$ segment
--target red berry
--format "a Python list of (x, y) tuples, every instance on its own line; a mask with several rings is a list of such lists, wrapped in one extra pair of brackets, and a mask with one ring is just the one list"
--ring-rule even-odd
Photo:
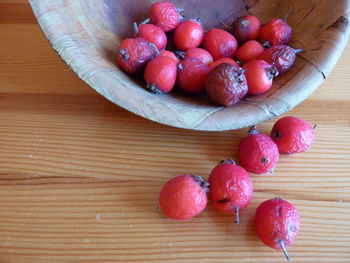
[(247, 41), (251, 40), (255, 40), (258, 38), (261, 27), (261, 23), (259, 19), (257, 17), (253, 16), (245, 16), (238, 18), (232, 25), (232, 32), (233, 34), (236, 38), (239, 43), (242, 44)]
[(259, 55), (257, 59), (266, 61), (268, 63), (275, 66), (280, 74), (290, 69), (294, 64), (296, 57), (297, 53), (303, 51), (300, 49), (295, 49), (289, 46), (285, 45), (278, 45), (271, 47), (266, 50)]
[(273, 78), (277, 76), (278, 73), (275, 67), (262, 60), (253, 60), (243, 66), (243, 69), (247, 70), (245, 74), (247, 79), (248, 85), (248, 94), (253, 95), (258, 95), (263, 93), (270, 89), (272, 85), (273, 79)]
[(188, 58), (193, 58), (201, 60), (204, 63), (209, 65), (209, 64), (213, 62), (213, 58), (209, 52), (204, 49), (200, 48), (190, 48), (192, 49), (188, 49), (185, 53), (185, 57)]
[(234, 66), (239, 68), (239, 66), (233, 59), (227, 58), (221, 58), (210, 64), (208, 65), (213, 69), (217, 67), (217, 66), (222, 64), (224, 63), (228, 63)]
[(283, 154), (293, 154), (303, 152), (311, 147), (315, 139), (315, 132), (314, 127), (310, 127), (312, 126), (304, 120), (296, 117), (291, 116), (287, 116), (278, 120), (274, 125), (271, 132), (271, 136), (275, 143), (276, 143), (280, 153)]
[(230, 213), (235, 212), (236, 214), (236, 224), (240, 223), (239, 222), (239, 211), (242, 210), (248, 206), (252, 198), (253, 189), (253, 185), (249, 175), (243, 168), (235, 164), (235, 162), (231, 160), (227, 160), (222, 162), (213, 169), (210, 174), (208, 179), (210, 184), (210, 196), (213, 203), (216, 208), (221, 211)]
[(292, 244), (297, 235), (300, 228), (300, 218), (297, 209), (290, 203), (286, 201), (279, 198), (268, 200), (261, 203), (256, 210), (255, 219), (255, 225), (257, 234), (260, 239), (265, 245), (278, 250), (282, 249), (288, 261), (290, 260), (286, 248), (287, 247)]
[(175, 29), (174, 36), (174, 42), (176, 47), (181, 50), (185, 51), (189, 49), (198, 47), (201, 43), (203, 39), (203, 35), (204, 35), (203, 29), (199, 22), (194, 20), (188, 20), (183, 22)]
[(264, 48), (263, 47), (258, 41), (254, 40), (250, 40), (242, 45), (238, 50), (236, 58), (240, 61), (244, 63), (246, 63), (257, 58), (260, 54), (264, 52)]
[(176, 28), (179, 24), (181, 19), (181, 15), (175, 5), (167, 1), (162, 1), (154, 3), (151, 7), (150, 14), (150, 19), (151, 23), (156, 25), (161, 28), (164, 32), (167, 32), (172, 30)]
[(173, 52), (166, 50), (162, 50), (161, 52), (160, 50), (159, 56), (166, 56), (171, 58), (174, 59), (175, 62), (178, 63), (179, 63), (179, 59), (178, 58)]
[(285, 45), (289, 43), (292, 37), (292, 27), (288, 25), (289, 24), (285, 21), (281, 19), (277, 19), (273, 18), (275, 19), (271, 19), (268, 23), (263, 26), (260, 32), (260, 40), (264, 43), (271, 46), (278, 45)]
[(187, 92), (192, 93), (198, 93), (204, 90), (204, 83), (207, 76), (210, 71), (211, 70), (209, 66), (205, 64), (201, 61), (197, 59), (191, 58), (186, 58), (178, 64), (178, 70), (177, 83), (180, 89)]
[(248, 88), (246, 79), (244, 75), (244, 71), (240, 68), (227, 63), (223, 63), (212, 70), (209, 74), (205, 82), (205, 88), (208, 95), (213, 102), (218, 105), (228, 106), (232, 106), (240, 100), (247, 94)]
[(167, 44), (167, 39), (166, 35), (163, 30), (159, 27), (155, 25), (151, 24), (143, 24), (138, 26), (136, 23), (134, 23), (135, 37), (142, 37), (148, 41), (148, 42), (152, 43), (156, 46), (158, 50), (161, 50), (165, 48)]
[(161, 209), (166, 216), (172, 219), (179, 220), (187, 220), (192, 218), (202, 212), (205, 208), (207, 204), (207, 195), (209, 184), (203, 180), (200, 176), (188, 175), (182, 175), (174, 178), (167, 182), (163, 187), (160, 193), (159, 198), (159, 204)]
[(279, 157), (279, 152), (277, 146), (271, 138), (264, 134), (259, 134), (254, 125), (250, 130), (248, 136), (244, 137), (240, 142), (239, 147), (239, 158), (242, 165), (247, 170), (256, 174), (264, 174), (270, 172), (272, 172), (278, 161)]
[(228, 57), (229, 58), (233, 58), (235, 55), (238, 47), (238, 43), (233, 35), (221, 29), (215, 28), (213, 28), (206, 33), (203, 40), (203, 47), (212, 55), (215, 60), (222, 58)]
[(156, 55), (156, 51), (154, 47), (151, 46), (149, 42), (142, 38), (129, 38), (131, 39), (126, 39), (121, 42), (117, 52), (117, 62), (120, 67), (126, 72), (132, 74), (140, 72), (147, 63), (150, 60)]
[(146, 67), (144, 75), (144, 78), (147, 83), (147, 88), (151, 91), (155, 93), (166, 93), (172, 90), (174, 86), (176, 81), (177, 71), (177, 62), (173, 58), (166, 56), (159, 55), (149, 62)]

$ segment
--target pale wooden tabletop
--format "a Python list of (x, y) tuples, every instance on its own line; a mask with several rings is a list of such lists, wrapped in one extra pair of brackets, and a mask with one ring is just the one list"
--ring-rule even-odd
[[(253, 203), (242, 214), (241, 225), (233, 225), (233, 216), (220, 213), (210, 204), (204, 213), (189, 222), (174, 222), (167, 219), (157, 209), (157, 199), (160, 188), (169, 178), (184, 173), (197, 174), (206, 177), (214, 165), (223, 158), (237, 158), (237, 145), (248, 129), (225, 132), (197, 132), (167, 127), (136, 116), (110, 103), (77, 78), (57, 56), (41, 32), (25, 0), (0, 0), (0, 169), (0, 263), (74, 262), (284, 262), (282, 254), (263, 246), (256, 236), (253, 227), (253, 215), (258, 204), (263, 200), (279, 196), (294, 203), (300, 211), (302, 222), (300, 234), (289, 252), (295, 262), (350, 262), (350, 49), (349, 45), (330, 77), (312, 96), (288, 114), (298, 116), (318, 125), (316, 143), (309, 152), (293, 156), (282, 156), (273, 175), (252, 176), (255, 188)], [(257, 126), (264, 132), (269, 132), (274, 120)]]

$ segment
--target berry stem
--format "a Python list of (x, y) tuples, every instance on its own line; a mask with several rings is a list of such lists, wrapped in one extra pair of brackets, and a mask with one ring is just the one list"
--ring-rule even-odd
[(145, 24), (150, 23), (150, 18), (148, 18), (146, 19), (139, 24), (140, 25), (141, 25)]
[(135, 34), (137, 37), (139, 33), (138, 26), (136, 22), (134, 22), (133, 26), (134, 28)]
[(288, 252), (286, 248), (283, 240), (282, 239), (279, 243), (280, 246), (287, 260), (287, 261), (291, 261), (291, 259), (288, 254)]
[(235, 224), (239, 224), (240, 220), (239, 212), (239, 208), (236, 206), (234, 207), (235, 215)]
[(235, 165), (235, 161), (231, 159), (225, 159), (227, 160), (223, 160), (218, 163), (220, 164), (231, 164)]
[(174, 52), (177, 57), (181, 60), (183, 60), (185, 57), (185, 52), (177, 50), (177, 51)]
[(259, 133), (255, 125), (253, 126), (252, 126), (248, 132), (248, 136), (249, 135), (259, 134)]
[(288, 19), (290, 14), (291, 8), (291, 7), (289, 4), (288, 9), (285, 16), (284, 21), (286, 21), (286, 23)]
[(155, 44), (151, 43), (149, 43), (149, 46), (153, 47), (156, 53), (156, 55), (159, 55), (160, 52), (159, 51)]
[(296, 49), (294, 50), (295, 54), (305, 51), (303, 50), (305, 49)]
[(179, 14), (180, 20), (184, 19), (185, 15), (184, 9), (180, 8), (177, 8), (177, 10)]
[(227, 24), (222, 21), (219, 23), (224, 26), (227, 30), (231, 29), (233, 28), (227, 25)]

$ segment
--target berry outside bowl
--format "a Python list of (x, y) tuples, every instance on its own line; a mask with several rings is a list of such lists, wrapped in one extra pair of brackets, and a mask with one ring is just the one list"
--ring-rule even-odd
[(276, 117), (290, 110), (313, 93), (330, 73), (343, 51), (349, 35), (349, 22), (350, 0), (338, 0), (334, 1), (322, 0), (305, 1), (285, 0), (216, 0), (171, 1), (177, 6), (184, 9), (187, 18), (200, 17), (205, 30), (214, 27), (221, 27), (220, 21), (230, 25), (237, 16), (248, 13), (258, 16), (264, 23), (273, 17), (284, 18), (289, 12), (288, 23), (293, 27), (294, 33), (290, 46), (306, 51), (299, 53), (294, 67), (286, 73), (276, 79), (272, 88), (265, 94), (253, 97), (248, 97), (232, 107), (220, 107), (212, 105), (206, 96), (190, 97), (175, 91), (170, 94), (152, 94), (146, 90), (142, 77), (130, 76), (121, 71), (116, 64), (116, 53), (118, 45), (122, 39), (132, 36), (132, 25), (134, 21), (140, 22), (147, 18), (149, 8), (154, 1), (88, 0), (31, 0), (30, 2), (40, 26), (53, 47), (61, 57), (77, 75), (99, 93), (114, 103), (138, 115), (163, 124), (187, 129), (219, 131), (237, 129), (257, 124)]

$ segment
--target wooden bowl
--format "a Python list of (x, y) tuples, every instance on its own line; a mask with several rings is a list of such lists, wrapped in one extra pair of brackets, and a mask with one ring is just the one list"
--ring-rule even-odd
[(132, 36), (132, 23), (141, 21), (148, 17), (148, 10), (153, 1), (138, 0), (134, 1), (112, 0), (31, 0), (32, 7), (40, 25), (53, 47), (67, 64), (75, 71), (77, 75), (103, 96), (118, 105), (136, 114), (157, 122), (187, 129), (220, 131), (240, 128), (256, 124), (275, 117), (291, 109), (313, 93), (330, 73), (344, 49), (349, 33), (349, 20), (350, 0), (318, 0), (306, 1), (298, 0), (199, 0), (187, 1), (183, 0), (173, 1), (175, 5), (184, 9), (188, 18), (200, 16), (205, 29), (220, 27), (220, 21), (231, 24), (237, 16), (248, 13), (258, 16), (264, 23), (273, 17), (283, 18), (290, 9), (288, 20), (294, 30), (291, 47), (306, 49), (303, 53), (299, 54), (295, 66), (289, 71), (276, 79), (272, 89), (263, 95), (246, 98), (234, 106), (225, 108), (213, 106), (206, 97), (189, 97), (176, 92), (168, 95), (156, 95), (146, 91), (141, 77), (136, 78), (123, 73), (116, 65), (116, 49), (121, 39)]

